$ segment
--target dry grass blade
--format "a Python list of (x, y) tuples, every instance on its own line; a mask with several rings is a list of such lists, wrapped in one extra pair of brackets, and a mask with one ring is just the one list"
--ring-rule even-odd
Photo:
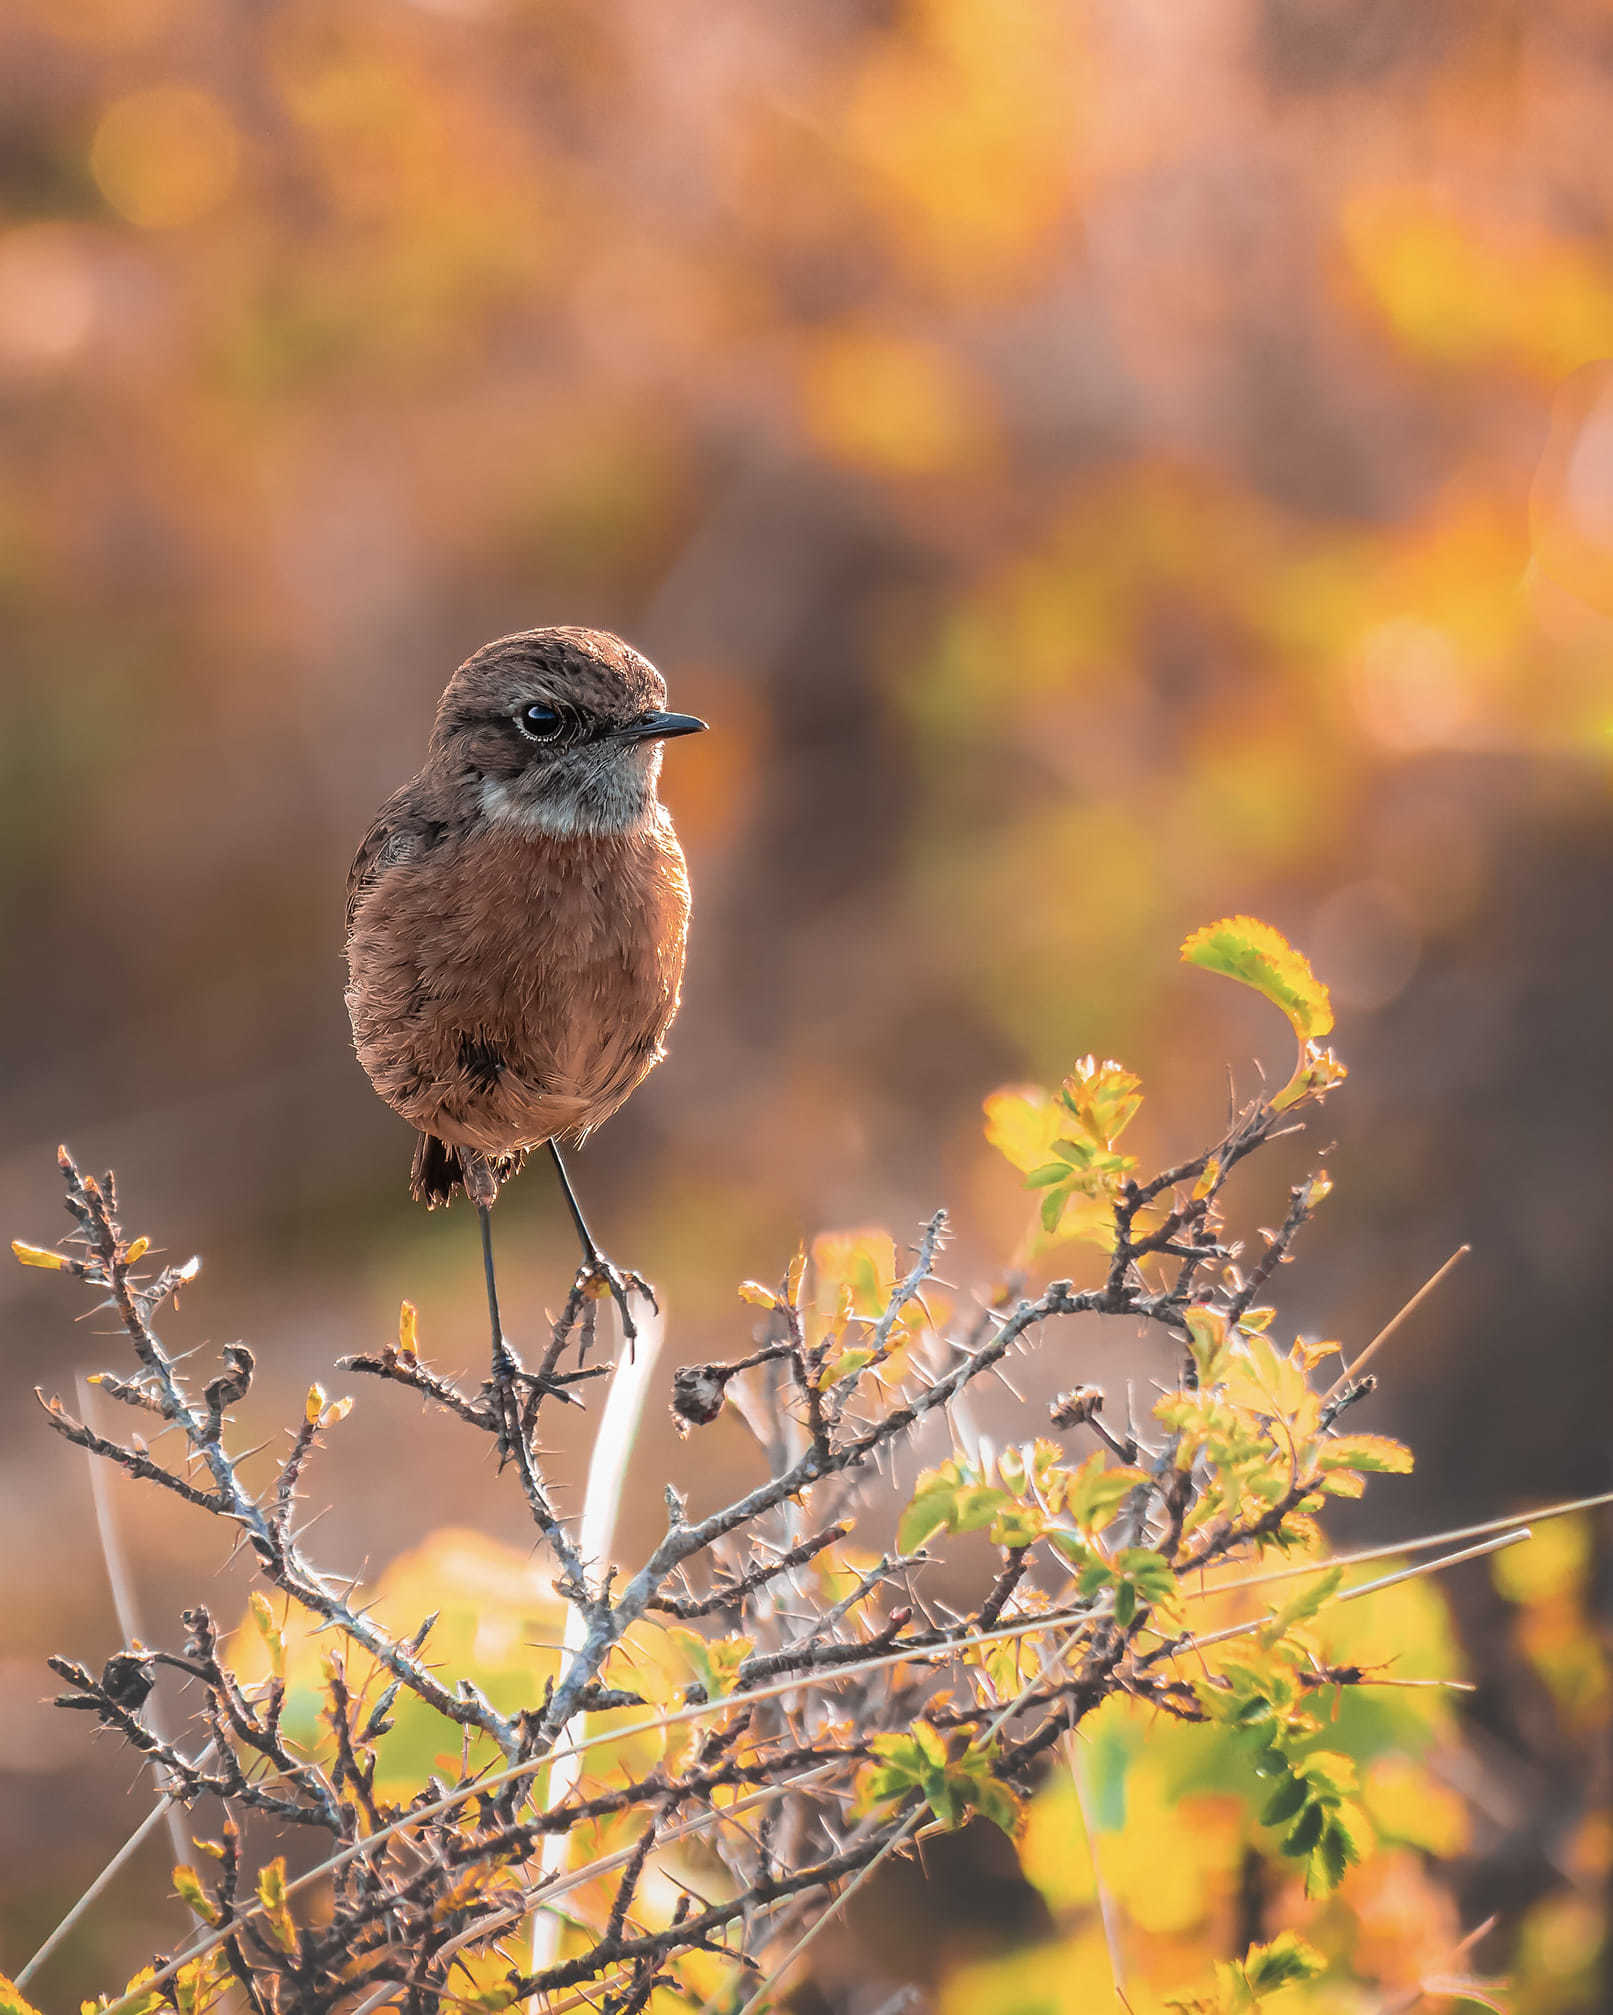
[(1354, 1362), (1339, 1374), (1324, 1396), (1328, 1400), (1335, 1398), (1346, 1386), (1359, 1378), (1375, 1355), (1399, 1330), (1409, 1318), (1439, 1287), (1454, 1269), (1471, 1251), (1471, 1246), (1465, 1243), (1456, 1249), (1436, 1271), (1402, 1306), (1371, 1340)]

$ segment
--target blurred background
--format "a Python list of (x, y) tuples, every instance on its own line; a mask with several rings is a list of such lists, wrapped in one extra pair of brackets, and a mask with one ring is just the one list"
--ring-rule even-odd
[[(1387, 1538), (1607, 1483), (1613, 808), (1613, 22), (1601, 0), (821, 0), (810, 9), (750, 0), (17, 0), (0, 23), (0, 583), (6, 646), (2, 1227), (37, 1242), (61, 1233), (55, 1143), (119, 1172), (130, 1229), (207, 1262), (171, 1340), (250, 1340), (262, 1370), (245, 1426), (268, 1437), (341, 1352), (381, 1342), (409, 1294), (432, 1356), (479, 1369), (485, 1341), (472, 1219), (409, 1204), (409, 1138), (355, 1066), (341, 996), (344, 874), (375, 804), (414, 769), (446, 674), (486, 638), (549, 621), (620, 629), (714, 731), (668, 750), (665, 780), (697, 891), (689, 981), (669, 1058), (573, 1171), (606, 1245), (663, 1289), (671, 1363), (743, 1349), (753, 1319), (732, 1294), (819, 1229), (954, 1211), (953, 1279), (997, 1279), (1034, 1202), (981, 1137), (980, 1099), (1004, 1081), (1054, 1082), (1083, 1051), (1117, 1055), (1145, 1079), (1141, 1151), (1175, 1160), (1290, 1056), (1272, 1010), (1176, 963), (1190, 928), (1247, 909), (1283, 928), (1332, 986), (1351, 1082), (1329, 1107), (1336, 1193), (1284, 1281), (1282, 1324), (1361, 1344), (1462, 1239), (1474, 1254), (1389, 1357), (1370, 1421), (1415, 1443), (1418, 1477), (1384, 1482), (1338, 1531)], [(14, 1968), (123, 1835), (137, 1771), (44, 1704), (46, 1650), (100, 1659), (116, 1640), (82, 1459), (47, 1433), (28, 1396), (108, 1360), (57, 1278), (12, 1271), (4, 1293), (0, 1962)], [(1569, 1734), (1537, 1713), (1486, 1576), (1449, 1585), (1482, 1684), (1474, 1723), (1497, 1788), (1505, 1902), (1571, 1895), (1584, 1954), (1601, 1939), (1606, 1715)], [(322, 1558), (371, 1573), (445, 1521), (526, 1540), (519, 1506), (474, 1451), (377, 1389), (324, 1457)], [(144, 1494), (116, 1493), (150, 1640), (198, 1593), (232, 1613), (215, 1535)], [(161, 1845), (125, 1877), (41, 1989), (88, 1993), (173, 1934)], [(515, 1340), (564, 1294), (575, 1252), (541, 1168), (508, 1193), (498, 1228)], [(1273, 1218), (1317, 1143), (1286, 1143), (1244, 1189), (1245, 1229)], [(1090, 1369), (1069, 1341), (1026, 1371), (1033, 1397)], [(698, 1447), (707, 1470), (751, 1459), (725, 1427)], [(693, 1471), (657, 1419), (647, 1464)], [(659, 1515), (659, 1488), (627, 1517), (632, 1546)]]

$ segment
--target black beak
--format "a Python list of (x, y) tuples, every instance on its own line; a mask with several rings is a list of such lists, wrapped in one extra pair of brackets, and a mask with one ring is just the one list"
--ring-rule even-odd
[(691, 715), (652, 710), (614, 728), (615, 738), (627, 741), (637, 741), (651, 739), (667, 739), (706, 730), (707, 723)]

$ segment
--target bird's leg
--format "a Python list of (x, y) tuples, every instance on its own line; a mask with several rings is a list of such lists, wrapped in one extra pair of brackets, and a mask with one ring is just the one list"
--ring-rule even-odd
[(497, 1292), (491, 1233), (491, 1211), (498, 1192), (497, 1180), (481, 1156), (460, 1155), (466, 1191), (477, 1208), (480, 1224), (482, 1251), (492, 1339), (490, 1401), (497, 1428), (501, 1460), (513, 1455), (520, 1432), (520, 1413), (515, 1382), (521, 1368), (503, 1336)]
[(578, 1284), (586, 1287), (598, 1282), (610, 1293), (620, 1309), (624, 1336), (631, 1349), (638, 1330), (630, 1308), (629, 1295), (632, 1290), (640, 1292), (654, 1309), (658, 1307), (652, 1288), (636, 1271), (619, 1269), (602, 1253), (582, 1213), (556, 1143), (552, 1138), (548, 1144), (561, 1188), (584, 1253), (584, 1263), (578, 1274)]

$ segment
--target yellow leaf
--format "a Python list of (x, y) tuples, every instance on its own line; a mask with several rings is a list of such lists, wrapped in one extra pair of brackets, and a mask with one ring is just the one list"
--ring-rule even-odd
[(16, 1258), (22, 1265), (51, 1270), (62, 1270), (68, 1264), (65, 1256), (54, 1251), (37, 1247), (18, 1240), (13, 1240), (11, 1249)]
[(1240, 981), (1265, 995), (1287, 1015), (1302, 1043), (1328, 1034), (1334, 1021), (1328, 989), (1315, 977), (1306, 959), (1273, 927), (1249, 916), (1242, 915), (1220, 920), (1193, 933), (1181, 947), (1181, 960)]
[(1005, 1087), (985, 1099), (986, 1139), (1020, 1171), (1026, 1174), (1053, 1161), (1053, 1142), (1059, 1135), (1067, 1117), (1063, 1109), (1049, 1092), (1037, 1086)]
[(1189, 1332), (1200, 1385), (1207, 1388), (1217, 1383), (1222, 1373), (1227, 1341), (1227, 1317), (1208, 1305), (1195, 1304), (1185, 1311), (1184, 1320)]
[(789, 1265), (785, 1284), (787, 1301), (793, 1307), (798, 1306), (801, 1287), (807, 1263), (807, 1255), (804, 1246), (798, 1248)]
[(127, 1248), (125, 1255), (126, 1263), (132, 1265), (139, 1261), (149, 1249), (150, 1242), (148, 1237), (142, 1236), (136, 1238)]
[(721, 1699), (730, 1691), (741, 1666), (754, 1650), (753, 1641), (742, 1636), (731, 1635), (718, 1640), (707, 1640), (693, 1630), (678, 1626), (669, 1630), (667, 1634), (677, 1648), (694, 1678), (711, 1700)]
[(309, 1387), (305, 1403), (305, 1421), (310, 1426), (317, 1426), (327, 1403), (327, 1396), (320, 1383), (316, 1382)]
[(400, 1305), (398, 1332), (398, 1350), (403, 1356), (414, 1357), (418, 1353), (418, 1312), (415, 1304), (405, 1298)]
[(329, 1404), (322, 1416), (319, 1423), (321, 1427), (328, 1427), (336, 1424), (346, 1418), (353, 1408), (355, 1402), (351, 1396), (346, 1396)]
[(7, 1976), (0, 1974), (0, 2015), (40, 2015)]
[(757, 1282), (748, 1280), (740, 1284), (738, 1291), (739, 1299), (751, 1305), (768, 1309), (775, 1309), (778, 1305), (778, 1299), (775, 1293)]
[(1464, 1851), (1470, 1838), (1470, 1817), (1467, 1805), (1458, 1794), (1439, 1782), (1428, 1769), (1404, 1757), (1389, 1755), (1372, 1764), (1364, 1789), (1364, 1801), (1376, 1830), (1385, 1837), (1445, 1859)]
[[(81, 2015), (103, 2015), (105, 2011), (116, 2004), (120, 2015), (150, 2015), (164, 2005), (164, 1997), (160, 1990), (151, 1989), (148, 1984), (154, 1976), (156, 1967), (147, 1965), (131, 1979), (115, 2003), (111, 1997), (103, 1995), (92, 2001), (81, 2001)], [(0, 1975), (0, 2015), (34, 2015), (28, 2003), (13, 1988), (14, 1999), (8, 1998), (5, 1990), (12, 1985)]]
[(258, 1899), (264, 1911), (270, 1929), (282, 1949), (292, 1953), (297, 1947), (296, 1929), (287, 1907), (285, 1862), (283, 1857), (278, 1857), (260, 1868), (257, 1884)]
[(1315, 1043), (1306, 1043), (1303, 1047), (1299, 1064), (1289, 1082), (1271, 1101), (1273, 1108), (1279, 1111), (1286, 1110), (1307, 1097), (1324, 1095), (1348, 1076), (1347, 1068), (1330, 1049), (1321, 1051)]
[(1527, 1543), (1506, 1549), (1491, 1560), (1491, 1574), (1498, 1591), (1509, 1601), (1520, 1604), (1540, 1603), (1579, 1595), (1587, 1584), (1594, 1563), (1590, 1522), (1582, 1515), (1540, 1523)]
[(873, 1352), (867, 1349), (859, 1348), (841, 1352), (825, 1366), (817, 1381), (818, 1390), (827, 1392), (842, 1379), (850, 1376), (864, 1368), (872, 1360)]
[(222, 1915), (217, 1906), (207, 1895), (197, 1869), (188, 1865), (180, 1865), (173, 1870), (172, 1882), (175, 1893), (197, 1916), (210, 1925), (218, 1924)]
[(284, 1635), (275, 1622), (272, 1609), (267, 1596), (260, 1590), (252, 1590), (249, 1595), (249, 1609), (255, 1626), (269, 1654), (271, 1673), (277, 1678), (283, 1677), (285, 1645)]
[(1113, 1144), (1142, 1105), (1140, 1079), (1118, 1062), (1089, 1055), (1080, 1060), (1061, 1086), (1064, 1102), (1094, 1144)]

